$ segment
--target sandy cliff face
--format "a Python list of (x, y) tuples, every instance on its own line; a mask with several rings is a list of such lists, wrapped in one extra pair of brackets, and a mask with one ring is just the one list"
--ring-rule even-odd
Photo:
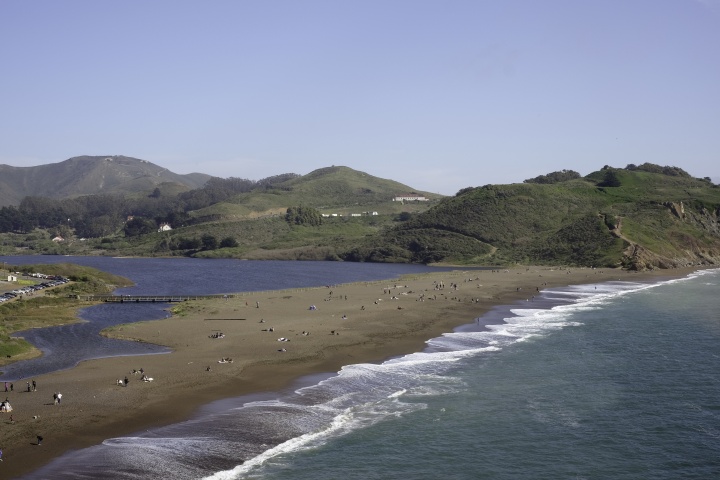
[(720, 265), (720, 208), (713, 210), (703, 207), (696, 211), (686, 207), (681, 203), (666, 202), (662, 205), (667, 208), (668, 214), (673, 216), (677, 221), (683, 223), (685, 228), (676, 230), (670, 234), (669, 240), (675, 252), (673, 255), (664, 255), (650, 250), (644, 246), (624, 238), (629, 244), (625, 251), (624, 263), (632, 270), (641, 270), (657, 268), (674, 268), (697, 265)]

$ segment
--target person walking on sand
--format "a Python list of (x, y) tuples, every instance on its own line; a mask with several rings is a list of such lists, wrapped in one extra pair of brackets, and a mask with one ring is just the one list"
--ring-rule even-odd
[(36, 391), (36, 381), (34, 380), (32, 380), (32, 391)]
[(39, 435), (37, 435), (37, 444), (38, 446), (42, 445), (43, 437)]
[(129, 382), (129, 380), (127, 376), (125, 376), (124, 379), (124, 383), (125, 387), (127, 387)]
[(62, 394), (58, 392), (57, 397), (57, 403), (59, 404), (61, 403), (62, 395)]
[(55, 406), (58, 402), (58, 394), (56, 391), (53, 395), (54, 403)]

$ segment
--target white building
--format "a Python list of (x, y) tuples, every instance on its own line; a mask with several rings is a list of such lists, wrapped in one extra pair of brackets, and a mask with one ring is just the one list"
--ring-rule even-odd
[(429, 201), (429, 199), (424, 196), (415, 194), (408, 194), (404, 195), (399, 195), (394, 197), (393, 201)]

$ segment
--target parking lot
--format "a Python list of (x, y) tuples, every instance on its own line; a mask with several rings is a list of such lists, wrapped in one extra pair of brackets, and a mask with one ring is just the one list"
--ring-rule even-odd
[(39, 291), (70, 282), (67, 278), (55, 276), (50, 276), (37, 273), (27, 274), (29, 273), (23, 273), (23, 277), (29, 277), (38, 280), (38, 283), (31, 285), (27, 285), (9, 290), (7, 289), (13, 287), (13, 284), (9, 282), (0, 282), (0, 304), (6, 302), (13, 300), (17, 298), (22, 298), (23, 295), (32, 295)]

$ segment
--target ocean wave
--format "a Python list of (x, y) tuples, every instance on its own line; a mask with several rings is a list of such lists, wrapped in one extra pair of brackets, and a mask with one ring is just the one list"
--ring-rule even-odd
[[(115, 473), (113, 478), (138, 478), (130, 471), (112, 470), (112, 465), (132, 458), (132, 464), (161, 479), (166, 472), (172, 472), (172, 478), (205, 478), (209, 480), (224, 480), (261, 477), (265, 466), (282, 466), (293, 453), (319, 447), (334, 439), (387, 420), (411, 414), (427, 408), (422, 397), (453, 394), (466, 388), (463, 382), (453, 374), (467, 358), (495, 355), (514, 344), (582, 325), (573, 319), (576, 312), (599, 309), (618, 297), (684, 279), (673, 279), (662, 283), (612, 282), (550, 289), (539, 294), (537, 300), (550, 300), (548, 308), (538, 308), (538, 301), (509, 306), (502, 311), (497, 323), (470, 331), (459, 330), (428, 340), (426, 350), (394, 358), (379, 364), (362, 363), (345, 366), (335, 375), (273, 399), (248, 402), (222, 412), (150, 432), (146, 435), (107, 440), (100, 448), (85, 454)], [(573, 424), (574, 418), (567, 416), (552, 420)]]

